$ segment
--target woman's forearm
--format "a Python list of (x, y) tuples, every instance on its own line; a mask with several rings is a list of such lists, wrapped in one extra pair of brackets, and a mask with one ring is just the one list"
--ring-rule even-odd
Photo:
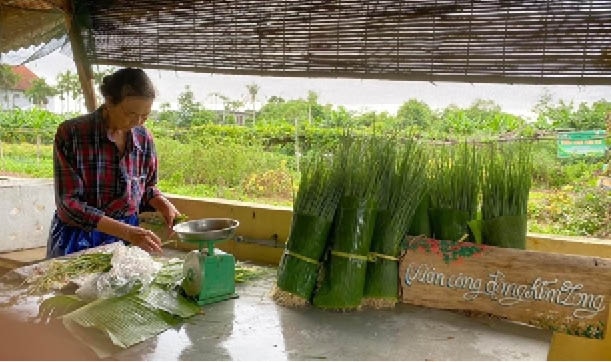
[(159, 211), (163, 209), (163, 208), (167, 208), (167, 204), (169, 204), (169, 202), (163, 195), (159, 195), (152, 198), (149, 202), (150, 206), (152, 206), (155, 210)]
[(100, 220), (97, 225), (97, 230), (102, 232), (116, 237), (125, 241), (129, 241), (130, 228), (134, 228), (132, 226), (106, 216), (102, 216)]
[(162, 214), (169, 228), (172, 226), (175, 219), (180, 213), (172, 203), (166, 198), (162, 195), (158, 195), (149, 201), (149, 204), (157, 211)]

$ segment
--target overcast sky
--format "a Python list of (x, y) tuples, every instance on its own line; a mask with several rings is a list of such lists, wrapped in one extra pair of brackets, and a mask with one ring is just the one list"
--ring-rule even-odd
[[(452, 104), (462, 107), (468, 106), (478, 99), (494, 100), (504, 111), (529, 117), (533, 107), (546, 91), (551, 94), (555, 102), (562, 99), (567, 102), (572, 101), (576, 104), (583, 102), (591, 103), (601, 99), (611, 100), (611, 86), (585, 86), (478, 84), (441, 82), (436, 83), (424, 82), (317, 78), (291, 78), (246, 76), (146, 70), (160, 92), (155, 107), (166, 101), (175, 106), (178, 96), (188, 84), (194, 92), (196, 100), (211, 108), (215, 107), (215, 99), (210, 94), (216, 92), (231, 98), (245, 100), (249, 109), (247, 85), (252, 83), (259, 85), (258, 102), (265, 102), (270, 96), (279, 96), (286, 99), (306, 98), (309, 89), (319, 94), (319, 103), (346, 106), (349, 110), (364, 111), (387, 111), (394, 113), (401, 104), (411, 98), (415, 98), (425, 102), (434, 109), (440, 109)], [(25, 65), (37, 75), (44, 78), (50, 84), (55, 85), (56, 75), (69, 69), (75, 72), (75, 65), (70, 57), (57, 51), (43, 58)]]

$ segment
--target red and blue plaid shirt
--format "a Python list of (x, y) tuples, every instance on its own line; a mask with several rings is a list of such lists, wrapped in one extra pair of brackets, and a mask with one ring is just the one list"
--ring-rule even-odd
[(87, 231), (95, 229), (103, 214), (117, 220), (149, 208), (148, 201), (161, 194), (157, 187), (157, 160), (152, 133), (142, 126), (134, 127), (127, 133), (125, 151), (122, 157), (115, 144), (109, 138), (102, 116), (102, 107), (92, 113), (65, 121), (59, 126), (55, 136), (54, 147), (54, 165), (55, 199), (58, 217), (66, 224), (82, 228)]

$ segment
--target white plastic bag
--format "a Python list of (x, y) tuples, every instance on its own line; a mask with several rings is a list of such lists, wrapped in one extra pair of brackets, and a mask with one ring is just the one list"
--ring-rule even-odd
[(137, 286), (146, 287), (151, 283), (154, 278), (156, 273), (161, 269), (162, 264), (153, 260), (151, 256), (145, 251), (137, 247), (128, 247), (118, 243), (114, 243), (121, 245), (114, 248), (112, 252), (111, 264), (112, 268), (108, 272), (99, 274), (94, 274), (87, 278), (76, 292), (77, 296), (83, 299), (88, 300), (108, 298), (120, 296), (129, 293)]

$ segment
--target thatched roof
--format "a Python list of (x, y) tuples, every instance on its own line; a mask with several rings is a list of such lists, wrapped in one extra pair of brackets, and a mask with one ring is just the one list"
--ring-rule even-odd
[(38, 45), (49, 42), (51, 40), (62, 36), (66, 32), (65, 23), (65, 15), (60, 10), (62, 5), (60, 1), (56, 0), (43, 1), (39, 0), (0, 0), (0, 53), (26, 48), (32, 45)]
[(91, 63), (218, 73), (310, 77), (342, 77), (410, 80), (545, 84), (611, 84), (611, 1), (589, 0), (548, 1), (430, 0), (337, 0), (333, 1), (259, 0), (203, 0), (183, 1), (165, 0), (115, 1), (79, 0), (74, 3), (84, 40), (86, 56)]

